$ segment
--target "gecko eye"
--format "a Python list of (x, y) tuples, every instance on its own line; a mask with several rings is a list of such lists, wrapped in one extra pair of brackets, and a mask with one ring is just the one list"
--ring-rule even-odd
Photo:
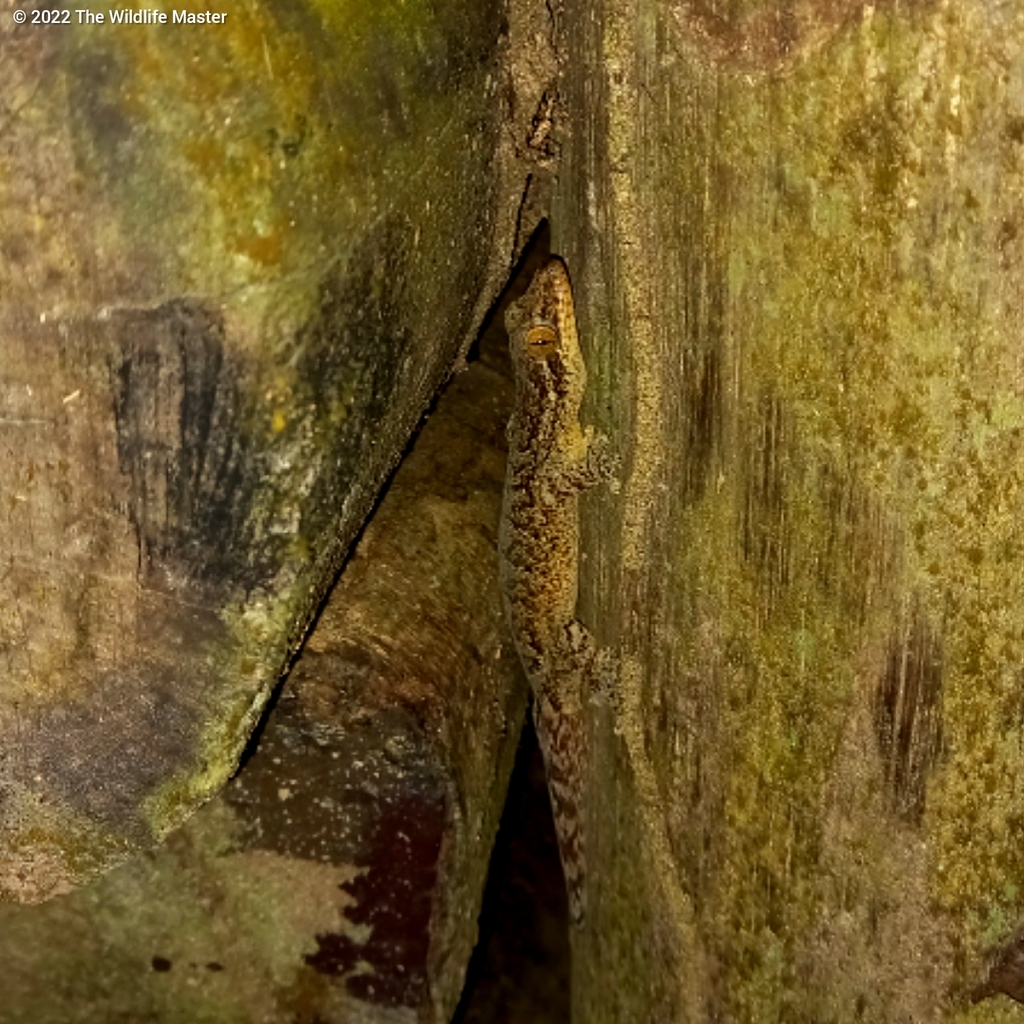
[(558, 340), (558, 333), (555, 328), (547, 324), (536, 324), (527, 330), (525, 338), (528, 351), (534, 356), (547, 356), (556, 349)]

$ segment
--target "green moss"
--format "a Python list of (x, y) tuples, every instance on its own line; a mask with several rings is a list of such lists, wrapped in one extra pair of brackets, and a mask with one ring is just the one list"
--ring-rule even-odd
[[(452, 114), (452, 93), (467, 75), (486, 72), (479, 58), (493, 43), (487, 6), (457, 26), (446, 8), (420, 3), (322, 3), (294, 5), (257, 4), (231, 11), (224, 26), (205, 31), (136, 27), (127, 32), (100, 26), (77, 31), (69, 68), (83, 162), (120, 217), (106, 228), (123, 236), (152, 231), (155, 220), (168, 244), (158, 246), (163, 286), (170, 293), (230, 294), (259, 285), (274, 286), (266, 305), (252, 293), (241, 301), (257, 301), (256, 318), (294, 305), (307, 310), (317, 299), (318, 275), (310, 272), (343, 251), (338, 241), (359, 233), (369, 211), (406, 192), (418, 206), (430, 175), (457, 172), (463, 122)], [(145, 147), (110, 143), (145, 137)]]
[[(921, 836), (928, 859), (900, 861), (926, 883), (927, 895), (907, 914), (909, 942), (948, 928), (952, 949), (933, 949), (941, 973), (961, 964), (955, 986), (976, 982), (984, 951), (1005, 940), (1023, 917), (1024, 851), (1016, 840), (1024, 814), (1020, 777), (1024, 580), (1011, 555), (1024, 545), (1024, 484), (1018, 356), (1021, 316), (995, 295), (1001, 274), (991, 236), (1009, 211), (1003, 189), (988, 184), (993, 152), (1012, 156), (997, 121), (1007, 102), (998, 82), (984, 70), (992, 25), (957, 26), (955, 46), (942, 35), (941, 18), (968, 18), (969, 5), (953, 5), (946, 15), (875, 14), (781, 76), (752, 82), (720, 76), (716, 127), (731, 185), (718, 196), (716, 215), (728, 220), (729, 322), (745, 326), (730, 353), (735, 382), (733, 440), (747, 465), (722, 475), (728, 489), (685, 511), (678, 573), (686, 592), (732, 655), (722, 691), (730, 695), (715, 757), (725, 762), (723, 852), (705, 927), (725, 973), (722, 985), (733, 1018), (747, 1021), (854, 1020), (857, 994), (822, 1018), (824, 1003), (800, 981), (798, 965), (835, 925), (838, 877), (856, 877), (855, 860), (901, 858), (899, 818), (862, 849), (852, 842), (836, 861), (827, 833), (843, 819), (834, 809), (837, 763), (859, 715), (869, 718), (886, 646), (915, 607), (941, 638), (943, 759), (933, 766)], [(869, 732), (855, 776), (843, 784), (865, 787), (853, 820), (887, 816), (881, 758)], [(862, 997), (896, 999), (872, 991), (871, 952), (864, 951)], [(881, 915), (895, 920), (898, 886), (894, 884)], [(706, 659), (695, 632), (687, 667)]]
[(1024, 1006), (1005, 997), (998, 997), (983, 1002), (963, 1010), (955, 1012), (949, 1017), (950, 1024), (1022, 1024), (1024, 1020)]
[[(302, 1013), (302, 987), (323, 986), (313, 1005), (330, 1005), (330, 982), (307, 967), (302, 957), (317, 952), (316, 935), (348, 928), (342, 911), (349, 899), (340, 887), (358, 874), (355, 868), (322, 865), (263, 852), (237, 852), (238, 820), (225, 804), (217, 801), (202, 810), (158, 851), (132, 860), (89, 886), (39, 906), (0, 905), (0, 952), (19, 968), (5, 990), (4, 1017), (12, 1024), (59, 1024), (73, 1018), (98, 1024), (114, 1018), (209, 1024), (232, 1024)], [(164, 959), (167, 970), (154, 970), (155, 957)]]
[[(19, 823), (8, 831), (1, 858), (6, 863), (16, 863), (23, 858), (26, 866), (31, 865), (33, 869), (28, 874), (39, 888), (29, 893), (9, 892), (16, 898), (45, 899), (51, 894), (44, 887), (49, 883), (64, 888), (66, 883), (81, 884), (92, 878), (100, 869), (129, 857), (131, 846), (124, 838), (104, 830), (91, 821), (64, 808), (43, 804), (29, 797), (13, 797), (7, 809), (10, 819)], [(16, 877), (20, 873), (16, 870), (11, 873)]]

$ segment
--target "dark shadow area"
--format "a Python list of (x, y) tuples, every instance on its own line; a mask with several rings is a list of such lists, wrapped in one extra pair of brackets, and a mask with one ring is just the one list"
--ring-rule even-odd
[(532, 722), (529, 717), (522, 734), (502, 820), (492, 856), (481, 914), (479, 939), (468, 969), (465, 991), (452, 1024), (566, 1024), (570, 1019), (569, 921), (567, 900), (540, 752)]

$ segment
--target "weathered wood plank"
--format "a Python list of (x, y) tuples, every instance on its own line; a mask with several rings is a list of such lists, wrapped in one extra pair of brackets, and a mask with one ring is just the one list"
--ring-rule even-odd
[(8, 2), (0, 10), (0, 544), (0, 894), (29, 901), (63, 890), (166, 834), (226, 780), (279, 672), (299, 640), (388, 473), (457, 354), (465, 350), (509, 269), (522, 186), (507, 187), (515, 155), (502, 127), (501, 4), (287, 6), (231, 2), (219, 26), (17, 26)]
[(394, 476), (235, 779), (155, 851), (138, 856), (87, 887), (34, 906), (0, 905), (0, 1020), (5, 1024), (65, 1024), (69, 1020), (248, 1021), (287, 1024), (300, 1018), (334, 1024), (445, 1024), (455, 1009), (474, 942), (482, 891), (526, 705), (526, 684), (506, 632), (499, 599), (495, 548), (504, 475), (504, 432), (512, 391), (507, 367), (481, 360), (451, 382)]
[[(1023, 919), (1021, 842), (1024, 479), (1020, 206), (1024, 59), (1019, 8), (970, 0), (915, 4), (609, 3), (567, 5), (565, 165), (554, 205), (554, 248), (570, 262), (591, 378), (590, 416), (618, 442), (625, 466), (621, 498), (584, 498), (589, 551), (581, 616), (623, 659), (621, 707), (595, 715), (593, 923), (576, 944), (576, 1021), (969, 1021), (1022, 1019), (1008, 1001), (969, 1004), (992, 959)], [(1013, 985), (1007, 956), (997, 974), (1006, 993)]]

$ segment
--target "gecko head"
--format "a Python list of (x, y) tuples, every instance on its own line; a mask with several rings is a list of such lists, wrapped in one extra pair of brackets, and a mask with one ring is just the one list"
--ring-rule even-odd
[(585, 385), (585, 370), (578, 343), (570, 283), (565, 264), (558, 257), (552, 257), (537, 271), (523, 296), (510, 305), (506, 318), (512, 356), (520, 380), (550, 397), (580, 397)]

